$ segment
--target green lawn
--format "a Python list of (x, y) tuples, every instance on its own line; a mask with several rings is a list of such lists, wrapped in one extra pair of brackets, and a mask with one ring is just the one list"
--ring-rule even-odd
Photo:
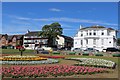
[[(19, 54), (21, 52), (17, 49), (0, 49), (1, 53), (4, 54)], [(34, 53), (34, 50), (25, 50), (24, 53)]]

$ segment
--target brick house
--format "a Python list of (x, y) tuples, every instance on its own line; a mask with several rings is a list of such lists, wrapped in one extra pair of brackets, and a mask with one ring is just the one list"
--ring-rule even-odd
[(8, 42), (7, 37), (9, 36), (6, 34), (2, 35), (1, 33), (0, 35), (0, 47), (5, 46), (7, 46)]
[(6, 35), (8, 34), (2, 35), (1, 33), (0, 38), (0, 47), (5, 46), (13, 46), (14, 48), (18, 45), (23, 45), (23, 35)]

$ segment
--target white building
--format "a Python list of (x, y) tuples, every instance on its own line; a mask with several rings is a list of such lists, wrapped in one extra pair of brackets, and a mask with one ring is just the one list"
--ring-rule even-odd
[(57, 48), (66, 47), (71, 47), (69, 48), (73, 47), (73, 38), (63, 35), (58, 35), (58, 37), (57, 35), (58, 39), (56, 39), (56, 45), (59, 47)]
[(116, 30), (112, 29), (113, 28), (108, 28), (101, 26), (94, 26), (82, 28), (80, 25), (80, 28), (76, 35), (75, 34), (74, 41), (74, 48), (80, 48), (84, 49), (89, 48), (94, 48), (100, 51), (102, 51), (102, 50), (107, 48), (108, 47), (116, 47), (117, 46), (116, 43)]
[[(38, 45), (42, 47), (44, 47), (48, 45), (48, 39), (47, 38), (43, 38), (40, 36), (38, 36), (39, 32), (40, 31), (28, 31), (24, 36), (23, 41), (23, 45), (24, 45), (26, 49), (34, 49), (36, 45), (37, 47)], [(26, 48), (26, 46), (27, 46), (27, 47)]]
[[(33, 49), (37, 46), (44, 47), (48, 47), (48, 38), (44, 38), (40, 36), (38, 36), (39, 32), (39, 31), (28, 31), (24, 36), (23, 40), (23, 44), (26, 49)], [(59, 38), (57, 39), (55, 39), (53, 44), (57, 46), (58, 48), (61, 47), (72, 47), (73, 45), (73, 39), (70, 37), (62, 35), (61, 35), (57, 37)]]

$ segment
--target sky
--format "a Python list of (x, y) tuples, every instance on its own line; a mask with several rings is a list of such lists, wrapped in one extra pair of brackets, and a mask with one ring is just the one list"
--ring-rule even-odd
[(3, 2), (2, 5), (2, 34), (24, 34), (28, 31), (26, 30), (33, 31), (40, 31), (44, 25), (53, 23), (54, 22), (58, 22), (60, 23), (62, 28), (63, 28), (63, 33), (64, 35), (73, 37), (77, 32), (81, 24), (83, 27), (87, 27), (95, 25), (99, 25), (107, 27), (112, 27), (110, 28), (118, 29), (118, 3), (116, 2)]

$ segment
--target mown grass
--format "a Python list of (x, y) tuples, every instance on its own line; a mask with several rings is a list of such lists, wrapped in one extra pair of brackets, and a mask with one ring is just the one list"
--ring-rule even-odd
[[(19, 49), (0, 49), (1, 53), (4, 54), (20, 54), (20, 53)], [(25, 50), (24, 53), (34, 53), (34, 50)]]

